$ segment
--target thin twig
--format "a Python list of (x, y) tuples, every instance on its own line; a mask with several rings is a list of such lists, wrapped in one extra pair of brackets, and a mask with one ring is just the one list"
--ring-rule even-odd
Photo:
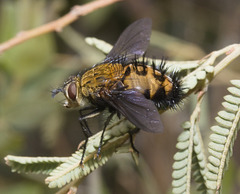
[(16, 36), (1, 44), (0, 45), (0, 54), (4, 51), (5, 51), (16, 45), (17, 45), (27, 40), (38, 36), (44, 34), (54, 31), (61, 31), (63, 27), (67, 26), (69, 24), (78, 19), (79, 16), (83, 16), (96, 10), (121, 0), (98, 0), (79, 6), (74, 6), (71, 11), (62, 17), (56, 20), (46, 24), (30, 30), (21, 32), (16, 35)]

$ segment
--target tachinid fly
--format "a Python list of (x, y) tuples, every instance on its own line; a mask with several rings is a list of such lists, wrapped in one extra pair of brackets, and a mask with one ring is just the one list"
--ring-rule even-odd
[[(125, 29), (112, 49), (106, 57), (101, 63), (95, 65), (90, 69), (76, 76), (72, 76), (64, 83), (63, 87), (53, 90), (53, 96), (60, 92), (64, 94), (66, 98), (64, 106), (70, 108), (79, 107), (80, 116), (79, 121), (87, 138), (93, 134), (88, 127), (86, 120), (96, 116), (105, 109), (108, 108), (111, 114), (106, 121), (104, 127), (102, 134), (103, 139), (104, 132), (112, 117), (116, 113), (123, 115), (133, 124), (138, 128), (150, 132), (160, 132), (163, 128), (158, 109), (166, 109), (175, 107), (182, 97), (182, 91), (177, 72), (167, 76), (164, 66), (164, 62), (157, 69), (154, 63), (149, 65), (147, 59), (143, 57), (144, 54), (149, 44), (152, 21), (148, 18), (143, 18), (135, 22)], [(98, 156), (100, 153), (102, 139), (101, 139), (98, 151)], [(87, 110), (92, 110), (87, 114), (83, 114)], [(84, 147), (86, 149), (87, 140)], [(141, 56), (143, 59), (139, 59)], [(84, 148), (83, 155), (85, 150)]]

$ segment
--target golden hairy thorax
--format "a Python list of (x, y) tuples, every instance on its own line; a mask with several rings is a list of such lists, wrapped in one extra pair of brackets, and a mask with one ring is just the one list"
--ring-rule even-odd
[(81, 80), (81, 86), (83, 95), (87, 97), (90, 96), (93, 98), (100, 97), (99, 93), (102, 88), (109, 90), (111, 90), (115, 83), (120, 81), (126, 89), (136, 89), (140, 91), (140, 92), (144, 94), (148, 91), (148, 95), (150, 99), (155, 95), (158, 90), (162, 88), (166, 96), (172, 89), (173, 85), (171, 81), (171, 78), (166, 75), (162, 75), (158, 70), (153, 70), (152, 66), (148, 66), (139, 64), (129, 64), (124, 66), (118, 63), (112, 64), (101, 64), (87, 71), (82, 75)]

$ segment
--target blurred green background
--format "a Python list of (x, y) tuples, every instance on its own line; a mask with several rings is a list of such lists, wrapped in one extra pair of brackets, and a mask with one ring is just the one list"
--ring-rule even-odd
[[(9, 154), (24, 156), (68, 156), (76, 150), (78, 143), (84, 138), (78, 122), (78, 112), (65, 109), (62, 105), (63, 97), (51, 98), (51, 90), (61, 85), (68, 77), (102, 60), (105, 56), (96, 49), (89, 46), (84, 42), (84, 37), (93, 36), (113, 44), (124, 29), (132, 22), (143, 17), (151, 17), (153, 21), (153, 29), (159, 32), (153, 32), (151, 40), (152, 46), (147, 54), (157, 58), (165, 56), (172, 60), (190, 60), (201, 59), (205, 54), (233, 43), (238, 43), (240, 39), (240, 1), (172, 0), (155, 1), (149, 0), (132, 0), (117, 3), (80, 18), (75, 22), (60, 32), (53, 32), (27, 41), (5, 52), (0, 55), (0, 193), (53, 193), (57, 190), (50, 190), (44, 183), (44, 177), (40, 175), (20, 175), (16, 173), (12, 173), (9, 167), (4, 164), (4, 157)], [(85, 180), (79, 187), (79, 193), (113, 193), (117, 194), (170, 193), (171, 189), (171, 179), (173, 156), (176, 151), (175, 145), (177, 137), (181, 130), (180, 124), (188, 119), (193, 109), (195, 95), (187, 99), (181, 109), (164, 113), (162, 117), (165, 128), (164, 133), (155, 135), (141, 131), (136, 137), (136, 146), (141, 154), (140, 166), (136, 167), (130, 155), (126, 154), (114, 156), (105, 166), (97, 170), (89, 176)], [(34, 28), (54, 20), (67, 13), (75, 4), (83, 4), (89, 1), (65, 0), (0, 0), (0, 44), (22, 31)], [(222, 96), (227, 93), (226, 88), (229, 84), (229, 79), (239, 79), (239, 64), (235, 63), (216, 78), (210, 88), (202, 110), (203, 128), (203, 133), (206, 137), (209, 132), (209, 126), (214, 124), (214, 117), (221, 107)], [(224, 193), (235, 193), (240, 189), (239, 156), (240, 144), (236, 140), (233, 159), (224, 181)]]

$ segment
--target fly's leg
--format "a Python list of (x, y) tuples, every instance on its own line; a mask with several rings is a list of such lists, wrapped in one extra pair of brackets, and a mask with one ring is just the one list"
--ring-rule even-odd
[(103, 139), (106, 128), (111, 120), (115, 113), (116, 112), (112, 112), (108, 117), (104, 124), (104, 126), (101, 136), (99, 145), (97, 153), (95, 157), (96, 158), (97, 156), (97, 159), (100, 155), (102, 145), (103, 141)]
[(83, 147), (83, 151), (80, 163), (80, 166), (83, 166), (83, 161), (85, 153), (88, 140), (89, 137), (93, 135), (92, 134), (85, 119), (83, 119), (83, 117), (81, 113), (81, 111), (78, 112), (80, 112), (80, 116), (79, 121), (81, 126), (86, 139), (85, 140)]
[(139, 132), (140, 129), (139, 128), (135, 128), (134, 130), (129, 131), (129, 134), (131, 146), (134, 152), (136, 152), (139, 156), (139, 152), (136, 148), (134, 144), (134, 135), (138, 132)]
[(92, 136), (92, 133), (89, 128), (87, 123), (86, 119), (95, 117), (96, 116), (102, 112), (98, 109), (95, 109), (95, 110), (89, 113), (84, 115), (82, 114), (82, 110), (79, 111), (80, 117), (79, 116), (79, 121), (81, 126), (86, 139), (85, 140), (84, 144), (80, 146), (79, 147), (79, 148), (83, 146), (83, 151), (80, 163), (80, 166), (83, 166), (83, 161), (85, 153), (88, 140), (89, 137)]

